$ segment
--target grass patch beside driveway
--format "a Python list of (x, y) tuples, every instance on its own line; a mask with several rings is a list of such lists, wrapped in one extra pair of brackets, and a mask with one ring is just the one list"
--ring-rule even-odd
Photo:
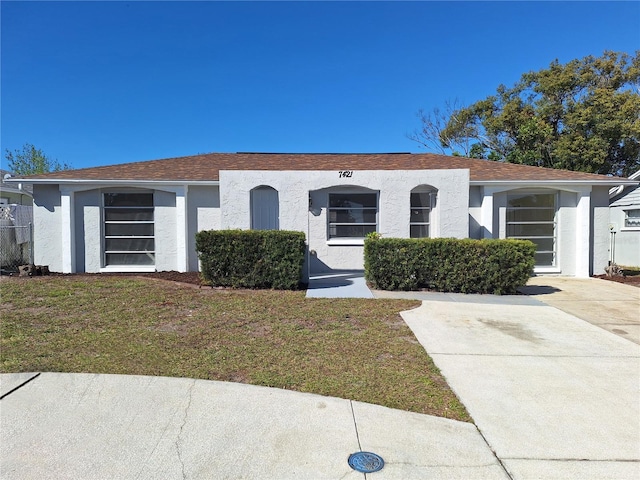
[(31, 278), (4, 278), (0, 281), (1, 319), (0, 372), (51, 371), (170, 376), (249, 383), (351, 399), (410, 411), (466, 421), (471, 419), (398, 312), (419, 306), (419, 302), (406, 300), (344, 299), (304, 299), (305, 292), (258, 290), (227, 290), (199, 289), (168, 282), (131, 277), (72, 275)]

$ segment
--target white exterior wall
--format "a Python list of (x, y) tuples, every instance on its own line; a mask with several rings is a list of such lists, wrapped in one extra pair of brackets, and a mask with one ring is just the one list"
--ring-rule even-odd
[(177, 214), (176, 201), (176, 193), (170, 192), (155, 190), (154, 195), (155, 252), (155, 269), (158, 271), (165, 271), (178, 270), (178, 264), (177, 225), (176, 218)]
[(572, 276), (576, 274), (576, 244), (577, 240), (576, 235), (576, 217), (577, 193), (564, 191), (559, 191), (557, 201), (558, 201), (557, 222), (557, 256), (560, 273)]
[(378, 232), (387, 237), (409, 238), (410, 200), (411, 190), (421, 185), (429, 185), (438, 191), (437, 204), (432, 213), (431, 228), (433, 237), (467, 238), (469, 229), (468, 209), (469, 197), (469, 170), (451, 170), (378, 171), (353, 171), (351, 178), (340, 177), (338, 171), (220, 171), (220, 190), (221, 228), (250, 229), (250, 191), (257, 186), (269, 186), (278, 191), (280, 204), (280, 229), (305, 232), (312, 255), (310, 266), (313, 272), (329, 269), (363, 269), (363, 241), (359, 239), (338, 239), (328, 240), (327, 206), (329, 193), (375, 191), (379, 192)]
[(482, 202), (483, 196), (482, 187), (476, 186), (472, 186), (469, 190), (469, 238), (476, 239), (485, 238), (482, 229)]
[(154, 192), (156, 270), (198, 271), (198, 261), (195, 249), (195, 231), (220, 228), (219, 193), (217, 186), (158, 186), (154, 189), (125, 186), (110, 185), (83, 185), (66, 186), (52, 185), (34, 185), (38, 198), (34, 208), (34, 261), (40, 265), (48, 265), (53, 272), (81, 272), (98, 273), (104, 270), (102, 246), (103, 227), (102, 222), (102, 193), (110, 191), (125, 192)]
[[(433, 170), (399, 171), (378, 171), (353, 171), (351, 177), (341, 177), (337, 171), (220, 171), (220, 186), (140, 184), (140, 188), (114, 185), (34, 185), (34, 250), (36, 263), (49, 266), (53, 272), (100, 272), (102, 268), (102, 191), (154, 191), (156, 270), (197, 271), (199, 264), (195, 248), (195, 235), (198, 231), (225, 228), (249, 229), (251, 218), (251, 189), (268, 185), (279, 192), (280, 229), (305, 232), (311, 254), (305, 271), (319, 272), (328, 269), (363, 269), (363, 239), (328, 239), (327, 205), (330, 192), (379, 192), (378, 231), (385, 237), (409, 238), (410, 190), (425, 185), (437, 189), (437, 201), (431, 216), (431, 237), (505, 238), (507, 192), (524, 188), (522, 184), (476, 185), (469, 187), (469, 170)], [(525, 186), (527, 190), (558, 191), (557, 267), (544, 272), (582, 277), (603, 272), (609, 258), (610, 231), (608, 188), (563, 184), (549, 189), (534, 184)], [(620, 264), (634, 265), (626, 259), (619, 232), (615, 260)], [(638, 242), (630, 246), (638, 253)], [(637, 240), (640, 231), (633, 231)]]
[[(595, 193), (597, 203), (593, 204), (594, 194), (591, 190), (591, 186), (571, 185), (560, 184), (552, 188), (533, 184), (525, 186), (504, 184), (483, 187), (480, 211), (480, 221), (479, 230), (485, 234), (484, 238), (506, 238), (506, 211), (508, 194), (525, 191), (557, 193), (556, 262), (555, 267), (536, 267), (536, 273), (557, 274), (580, 277), (588, 277), (592, 271), (592, 267), (602, 260), (601, 232), (602, 226), (606, 226), (606, 220), (602, 220), (602, 213), (595, 207), (601, 204), (601, 192)], [(599, 239), (600, 243), (592, 243), (594, 238)], [(608, 187), (599, 187), (603, 192)], [(594, 218), (594, 211), (599, 212)]]
[(33, 211), (34, 219), (34, 262), (38, 265), (47, 265), (52, 272), (62, 272), (62, 227), (61, 204), (61, 196), (58, 185), (34, 185), (34, 207)]
[(75, 263), (77, 272), (99, 272), (102, 264), (101, 246), (102, 240), (101, 191), (97, 189), (85, 191), (76, 192), (75, 197), (75, 237), (76, 259)]
[(217, 230), (221, 228), (220, 200), (219, 186), (190, 186), (188, 193), (188, 218), (187, 222), (188, 228), (187, 233), (188, 237), (187, 241), (188, 257), (188, 271), (199, 271), (199, 262), (195, 246), (195, 236), (197, 232), (205, 230)]
[(608, 187), (594, 187), (591, 196), (592, 218), (592, 262), (591, 267), (593, 275), (598, 275), (606, 273), (604, 269), (608, 265), (609, 257), (610, 234), (609, 225), (609, 200)]

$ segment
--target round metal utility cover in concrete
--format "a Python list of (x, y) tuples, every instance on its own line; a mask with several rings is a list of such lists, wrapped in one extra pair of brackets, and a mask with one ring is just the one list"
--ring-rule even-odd
[(384, 461), (381, 457), (374, 453), (368, 452), (357, 452), (349, 455), (348, 463), (351, 468), (359, 472), (366, 473), (372, 473), (381, 470), (384, 466)]

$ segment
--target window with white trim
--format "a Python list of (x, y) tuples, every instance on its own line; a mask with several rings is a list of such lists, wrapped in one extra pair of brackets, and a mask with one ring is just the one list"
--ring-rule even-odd
[(104, 193), (104, 204), (103, 208), (104, 230), (104, 266), (150, 266), (155, 265), (154, 212), (153, 193)]
[(426, 238), (430, 237), (431, 210), (432, 210), (434, 197), (437, 193), (432, 190), (421, 190), (417, 188), (410, 193), (410, 238)]
[(640, 228), (640, 209), (632, 209), (630, 210), (625, 210), (625, 228)]
[(536, 266), (555, 266), (557, 253), (556, 228), (556, 193), (520, 193), (518, 194), (509, 194), (507, 198), (506, 221), (506, 238), (530, 240), (536, 245), (535, 262)]
[(328, 220), (328, 239), (341, 238), (364, 238), (368, 233), (377, 232), (378, 193), (337, 193), (329, 195)]

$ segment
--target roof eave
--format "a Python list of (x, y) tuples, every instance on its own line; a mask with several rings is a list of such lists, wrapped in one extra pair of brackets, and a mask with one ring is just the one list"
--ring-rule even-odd
[[(52, 178), (26, 179), (28, 178), (13, 178), (5, 181), (9, 183), (46, 184), (59, 184), (76, 185), (80, 184), (99, 185), (109, 184), (118, 185), (188, 185), (219, 186), (220, 180), (179, 180), (125, 179), (74, 179)], [(584, 185), (617, 186), (623, 185), (634, 186), (640, 184), (640, 181), (620, 178), (611, 178), (611, 180), (586, 180), (582, 179), (578, 180), (561, 180), (557, 179), (549, 180), (539, 179), (517, 180), (470, 180), (470, 186), (528, 185)]]
[(38, 179), (12, 179), (7, 181), (18, 183), (41, 184), (59, 184), (76, 185), (80, 184), (99, 185), (109, 184), (110, 185), (190, 185), (215, 186), (219, 186), (219, 180), (161, 180), (139, 179), (79, 179), (42, 178)]
[(552, 180), (544, 180), (540, 179), (536, 180), (470, 180), (470, 186), (489, 186), (512, 185), (587, 185), (608, 186), (631, 185), (638, 185), (640, 182), (626, 179), (612, 179), (610, 180), (560, 180), (556, 179)]
[(31, 192), (27, 191), (26, 190), (14, 187), (5, 185), (4, 185), (0, 187), (0, 192), (6, 193), (17, 194), (32, 196)]

